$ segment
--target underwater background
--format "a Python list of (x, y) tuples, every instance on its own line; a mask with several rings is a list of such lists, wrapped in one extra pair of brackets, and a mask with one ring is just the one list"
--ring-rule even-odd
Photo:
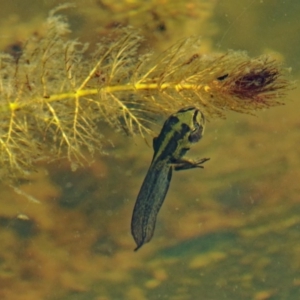
[[(88, 165), (73, 171), (67, 160), (41, 161), (30, 175), (19, 180), (20, 189), (40, 202), (31, 201), (5, 184), (1, 185), (0, 206), (0, 299), (17, 300), (46, 299), (50, 300), (167, 299), (181, 300), (190, 299), (218, 300), (227, 299), (246, 299), (261, 300), (300, 299), (300, 160), (299, 147), (300, 111), (298, 82), (300, 67), (300, 2), (290, 0), (190, 1), (78, 1), (76, 7), (63, 11), (69, 20), (73, 38), (93, 44), (113, 26), (131, 25), (141, 29), (145, 37), (145, 49), (155, 52), (162, 51), (182, 37), (198, 34), (204, 36), (200, 53), (221, 52), (231, 49), (247, 51), (250, 56), (271, 54), (291, 69), (291, 76), (296, 82), (295, 87), (283, 100), (286, 104), (259, 111), (255, 115), (232, 112), (226, 113), (226, 119), (209, 119), (203, 139), (188, 153), (192, 157), (210, 157), (203, 170), (192, 170), (174, 174), (168, 195), (159, 214), (153, 240), (134, 253), (135, 244), (130, 233), (130, 221), (135, 200), (152, 157), (152, 136), (146, 136), (147, 144), (142, 137), (129, 137), (103, 124), (101, 129), (108, 138), (104, 155), (96, 153)], [(15, 51), (20, 43), (33, 34), (40, 34), (41, 27), (51, 9), (62, 3), (61, 1), (13, 1), (0, 4), (0, 51)]]

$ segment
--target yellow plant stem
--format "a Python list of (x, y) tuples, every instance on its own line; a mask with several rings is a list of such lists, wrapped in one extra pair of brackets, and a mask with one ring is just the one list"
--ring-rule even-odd
[[(135, 84), (119, 85), (103, 87), (102, 90), (105, 93), (109, 93), (129, 91), (133, 91), (154, 90), (161, 91), (167, 89), (173, 89), (178, 92), (184, 90), (198, 90), (202, 88), (206, 93), (209, 89), (209, 86), (198, 85), (187, 83), (182, 83), (178, 84), (174, 83), (165, 83), (161, 84), (157, 83), (139, 83)], [(52, 102), (59, 101), (72, 98), (94, 95), (98, 94), (101, 91), (98, 89), (82, 89), (84, 90), (79, 90), (75, 92), (70, 92), (53, 95), (45, 99), (46, 102)], [(26, 106), (30, 103), (35, 103), (35, 100), (28, 103), (12, 102), (9, 103), (9, 108), (5, 105), (0, 105), (0, 112), (6, 112), (9, 110), (14, 111)]]

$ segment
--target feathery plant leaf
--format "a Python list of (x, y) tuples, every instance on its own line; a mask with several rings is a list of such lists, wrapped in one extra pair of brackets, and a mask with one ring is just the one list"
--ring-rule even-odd
[(107, 121), (113, 128), (124, 129), (131, 134), (139, 133), (142, 137), (150, 133), (155, 116), (168, 114), (184, 106), (192, 105), (200, 108), (207, 117), (223, 117), (226, 110), (249, 113), (255, 110), (280, 104), (277, 99), (283, 96), (290, 87), (289, 81), (285, 79), (286, 70), (281, 67), (279, 63), (266, 56), (251, 59), (244, 52), (230, 52), (216, 55), (199, 55), (199, 37), (191, 37), (180, 41), (157, 57), (152, 58), (150, 54), (139, 55), (140, 44), (143, 39), (134, 28), (120, 28), (110, 36), (102, 39), (92, 54), (87, 53), (88, 45), (75, 40), (67, 40), (64, 36), (69, 33), (68, 25), (65, 19), (54, 11), (50, 13), (47, 23), (46, 36), (33, 36), (23, 45), (21, 53), (14, 57), (4, 53), (0, 54), (0, 152), (1, 177), (18, 175), (30, 170), (36, 161), (40, 159), (66, 157), (71, 161), (84, 161), (83, 149), (93, 153), (96, 149), (101, 151), (102, 136), (98, 121)]

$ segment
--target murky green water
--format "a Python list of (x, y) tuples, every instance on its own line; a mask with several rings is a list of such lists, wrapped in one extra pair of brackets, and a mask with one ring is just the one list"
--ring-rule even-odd
[[(211, 157), (204, 169), (175, 174), (167, 198), (159, 215), (154, 238), (137, 252), (133, 252), (135, 245), (130, 233), (130, 220), (135, 199), (152, 156), (152, 151), (141, 138), (128, 138), (108, 130), (115, 146), (107, 146), (108, 157), (99, 156), (91, 166), (71, 172), (67, 163), (54, 163), (38, 166), (29, 183), (24, 182), (21, 189), (40, 200), (40, 204), (33, 203), (6, 186), (2, 187), (0, 205), (0, 298), (9, 300), (68, 299), (73, 300), (142, 299), (198, 299), (211, 300), (236, 299), (271, 300), (300, 299), (300, 180), (299, 89), (294, 89), (286, 99), (286, 105), (258, 112), (256, 116), (229, 113), (226, 120), (214, 120), (208, 123), (204, 138), (189, 154), (195, 157)], [(183, 30), (177, 36), (195, 33), (204, 35), (204, 47), (207, 51), (232, 49), (249, 51), (252, 56), (270, 52), (293, 68), (293, 78), (298, 79), (300, 50), (299, 27), (300, 2), (294, 1), (242, 1), (217, 2), (215, 6), (204, 1), (202, 10), (194, 13), (201, 19), (199, 26), (178, 26), (176, 22), (197, 23), (192, 13), (195, 0), (186, 3), (191, 6), (189, 15), (170, 23), (165, 20), (154, 19), (159, 29), (153, 38), (153, 48), (160, 49), (177, 37), (169, 30)], [(34, 31), (46, 16), (46, 12), (58, 3), (53, 1), (38, 8), (33, 7), (25, 14), (26, 6), (2, 4), (1, 24), (7, 28), (1, 39), (2, 48)], [(83, 28), (83, 39), (89, 40), (93, 34), (86, 29), (92, 25), (99, 35), (103, 31), (95, 19), (97, 6), (100, 14), (111, 8), (104, 1), (97, 4), (86, 2), (83, 14), (72, 8), (71, 23), (74, 28)], [(139, 24), (139, 18), (130, 16), (131, 23)], [(163, 21), (167, 29), (164, 37)], [(19, 21), (27, 25), (20, 28)], [(88, 13), (93, 17), (86, 21)], [(117, 6), (118, 13), (123, 10)]]

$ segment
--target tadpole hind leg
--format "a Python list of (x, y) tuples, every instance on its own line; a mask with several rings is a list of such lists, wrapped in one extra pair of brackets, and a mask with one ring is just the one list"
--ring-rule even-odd
[(198, 160), (180, 159), (175, 162), (173, 162), (174, 168), (175, 171), (186, 170), (196, 168), (205, 168), (201, 165), (204, 163), (209, 160), (211, 159), (209, 158), (203, 158)]

